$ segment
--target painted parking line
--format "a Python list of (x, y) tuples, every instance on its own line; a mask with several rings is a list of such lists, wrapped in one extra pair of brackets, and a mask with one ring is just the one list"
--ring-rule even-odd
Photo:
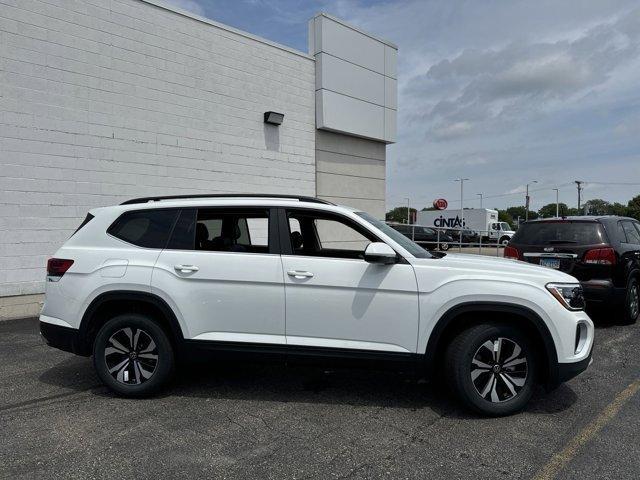
[(588, 425), (575, 436), (571, 440), (562, 451), (554, 455), (549, 463), (537, 473), (533, 480), (549, 480), (554, 479), (563, 468), (574, 458), (581, 448), (598, 434), (618, 413), (621, 409), (640, 389), (640, 379), (632, 383), (619, 393), (609, 405)]

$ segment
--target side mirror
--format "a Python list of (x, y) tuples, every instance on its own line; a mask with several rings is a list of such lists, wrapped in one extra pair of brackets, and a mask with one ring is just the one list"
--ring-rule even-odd
[(372, 242), (366, 248), (364, 254), (365, 261), (378, 264), (390, 264), (397, 263), (397, 254), (390, 246), (382, 242)]

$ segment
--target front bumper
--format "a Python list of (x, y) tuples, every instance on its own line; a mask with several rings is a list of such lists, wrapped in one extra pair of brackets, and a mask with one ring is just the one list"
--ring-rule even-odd
[(73, 353), (78, 353), (78, 343), (79, 333), (77, 329), (67, 327), (40, 321), (40, 331), (41, 335), (49, 346), (65, 351)]
[(581, 373), (585, 371), (592, 362), (592, 352), (590, 352), (587, 358), (577, 362), (571, 363), (559, 363), (558, 366), (558, 378), (557, 376), (558, 383), (562, 383), (568, 381)]

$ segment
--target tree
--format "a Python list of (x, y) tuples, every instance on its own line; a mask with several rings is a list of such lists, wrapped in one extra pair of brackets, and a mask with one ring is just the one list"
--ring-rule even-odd
[(506, 222), (513, 227), (515, 227), (515, 223), (513, 217), (505, 211), (499, 210), (498, 211), (498, 220), (502, 222)]
[(626, 215), (634, 218), (640, 221), (640, 195), (638, 195), (629, 200), (627, 208)]
[(627, 216), (628, 214), (628, 208), (624, 205), (620, 203), (616, 202), (611, 205), (610, 212), (611, 215), (623, 216)]
[[(385, 217), (386, 221), (401, 223), (407, 223), (407, 207), (397, 207), (386, 213)], [(411, 207), (411, 217), (416, 219), (417, 210)]]
[[(507, 213), (517, 222), (518, 217), (520, 217), (520, 221), (524, 221), (526, 216), (526, 210), (524, 206), (513, 206), (506, 209), (506, 213)], [(538, 216), (537, 212), (529, 210), (529, 220), (536, 219)]]
[[(543, 218), (554, 217), (556, 216), (556, 203), (549, 203), (540, 208), (538, 212), (538, 215)], [(558, 203), (559, 216), (567, 216), (569, 210), (568, 206), (564, 203)]]
[(592, 199), (585, 202), (585, 210), (588, 214), (593, 215), (607, 215), (611, 214), (612, 208), (612, 204), (602, 199)]

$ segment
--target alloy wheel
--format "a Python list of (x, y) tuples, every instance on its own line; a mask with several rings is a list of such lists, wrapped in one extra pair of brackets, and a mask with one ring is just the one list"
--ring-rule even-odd
[(638, 284), (637, 283), (632, 286), (629, 297), (629, 313), (631, 319), (636, 319), (640, 312), (640, 296)]
[(503, 337), (488, 340), (479, 347), (473, 357), (471, 368), (471, 379), (477, 393), (484, 399), (494, 403), (504, 402), (516, 397), (527, 381), (528, 369), (526, 354), (518, 343), (511, 339)]
[(117, 382), (128, 385), (137, 385), (149, 380), (156, 370), (158, 363), (158, 348), (152, 337), (145, 331), (139, 328), (126, 327), (117, 331), (109, 337), (104, 353), (104, 357), (108, 372)]

